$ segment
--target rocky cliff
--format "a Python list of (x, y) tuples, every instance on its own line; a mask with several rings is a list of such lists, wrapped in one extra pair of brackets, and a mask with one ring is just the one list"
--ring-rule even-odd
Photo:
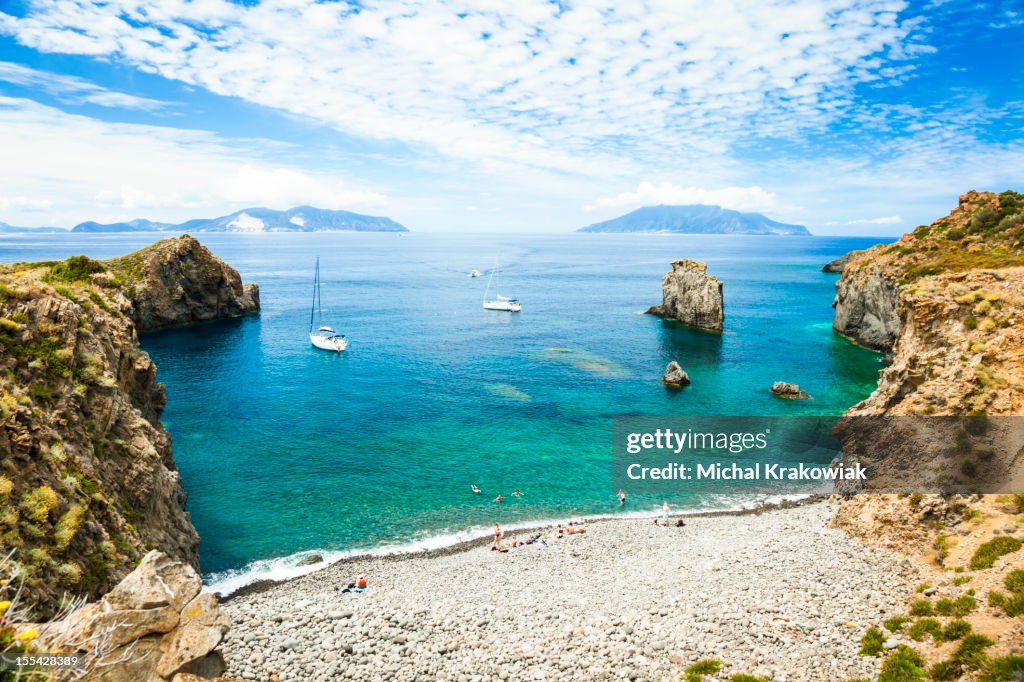
[[(1013, 192), (997, 194), (971, 191), (960, 197), (959, 204), (948, 216), (921, 227), (891, 245), (874, 247), (849, 260), (837, 285), (835, 328), (863, 344), (891, 352), (892, 363), (880, 373), (878, 387), (867, 399), (849, 409), (837, 429), (845, 459), (858, 460), (870, 471), (866, 491), (889, 492), (895, 483), (903, 494), (861, 494), (843, 500), (835, 519), (836, 525), (867, 542), (880, 543), (916, 555), (935, 573), (932, 584), (914, 606), (920, 613), (957, 599), (968, 625), (989, 638), (990, 651), (979, 654), (976, 666), (988, 665), (989, 655), (1019, 652), (1024, 643), (1021, 630), (1013, 624), (1014, 610), (989, 595), (987, 605), (979, 605), (973, 596), (998, 593), (1011, 583), (1010, 570), (1020, 565), (1021, 515), (1024, 510), (1024, 495), (980, 495), (990, 490), (1021, 491), (1024, 478), (1024, 306), (1024, 196)], [(936, 639), (908, 643), (922, 651), (925, 660), (945, 670), (945, 679), (958, 679), (968, 671)], [(963, 575), (951, 580), (944, 571), (951, 568)]]
[(40, 616), (54, 612), (65, 593), (97, 597), (110, 589), (151, 549), (159, 549), (175, 559), (197, 567), (197, 536), (185, 508), (185, 495), (172, 457), (170, 439), (159, 420), (167, 398), (149, 356), (139, 349), (136, 331), (227, 316), (258, 309), (258, 291), (242, 286), (239, 275), (195, 240), (187, 236), (165, 240), (127, 257), (101, 262), (78, 256), (65, 261), (0, 265), (0, 556), (12, 550), (25, 586), (27, 600), (37, 603)]
[(649, 308), (646, 313), (678, 321), (688, 326), (715, 331), (722, 331), (724, 318), (723, 285), (716, 277), (707, 274), (707, 264), (689, 259), (672, 262), (672, 270), (664, 276), (662, 282), (663, 304)]

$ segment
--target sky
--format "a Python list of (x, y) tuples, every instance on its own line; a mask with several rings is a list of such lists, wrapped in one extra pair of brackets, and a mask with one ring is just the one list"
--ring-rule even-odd
[(415, 231), (569, 231), (646, 205), (703, 203), (763, 213), (776, 220), (806, 225), (814, 234), (895, 236), (947, 213), (965, 190), (1024, 189), (1024, 1), (884, 0), (435, 0), (320, 2), (312, 0), (0, 0), (0, 221), (19, 226), (58, 226), (143, 218), (171, 222), (224, 215), (251, 205), (282, 209), (304, 204), (391, 217)]

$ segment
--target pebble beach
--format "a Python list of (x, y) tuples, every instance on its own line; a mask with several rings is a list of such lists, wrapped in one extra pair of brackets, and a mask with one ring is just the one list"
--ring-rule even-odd
[[(746, 514), (685, 517), (686, 526), (657, 527), (650, 518), (589, 522), (586, 534), (558, 538), (548, 529), (545, 545), (528, 545), (505, 552), (492, 552), (488, 541), (448, 550), (412, 555), (354, 558), (287, 582), (261, 586), (228, 599), (224, 605), (234, 623), (223, 644), (229, 675), (254, 680), (554, 680), (678, 680), (688, 666), (702, 659), (718, 659), (724, 664), (716, 680), (742, 673), (784, 682), (840, 680), (875, 677), (881, 659), (858, 656), (861, 636), (869, 626), (905, 609), (903, 602), (917, 576), (907, 560), (892, 552), (865, 546), (827, 525), (834, 511), (827, 502)], [(341, 592), (356, 574), (366, 575), (369, 589), (359, 594)]]

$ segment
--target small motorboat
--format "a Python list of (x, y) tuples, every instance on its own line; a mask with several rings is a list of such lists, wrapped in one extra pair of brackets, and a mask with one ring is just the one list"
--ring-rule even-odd
[(476, 269), (472, 269), (468, 274), (469, 277), (473, 278), (480, 277), (481, 273), (477, 270)]

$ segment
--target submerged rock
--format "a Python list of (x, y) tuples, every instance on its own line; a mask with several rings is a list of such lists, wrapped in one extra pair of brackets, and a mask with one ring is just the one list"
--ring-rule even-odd
[(691, 383), (688, 375), (677, 362), (673, 360), (668, 365), (662, 377), (662, 383), (669, 388), (680, 388)]
[(324, 562), (324, 560), (322, 556), (318, 554), (312, 554), (306, 557), (305, 557), (296, 564), (298, 566), (302, 566), (313, 565)]
[(707, 274), (707, 264), (689, 259), (682, 259), (672, 263), (672, 271), (666, 274), (662, 280), (663, 300), (662, 304), (650, 308), (646, 313), (678, 321), (689, 326), (714, 331), (722, 331), (724, 318), (723, 285), (716, 277)]
[(804, 391), (796, 384), (788, 382), (777, 381), (773, 383), (771, 389), (772, 394), (779, 397), (788, 399), (805, 400), (812, 397)]

